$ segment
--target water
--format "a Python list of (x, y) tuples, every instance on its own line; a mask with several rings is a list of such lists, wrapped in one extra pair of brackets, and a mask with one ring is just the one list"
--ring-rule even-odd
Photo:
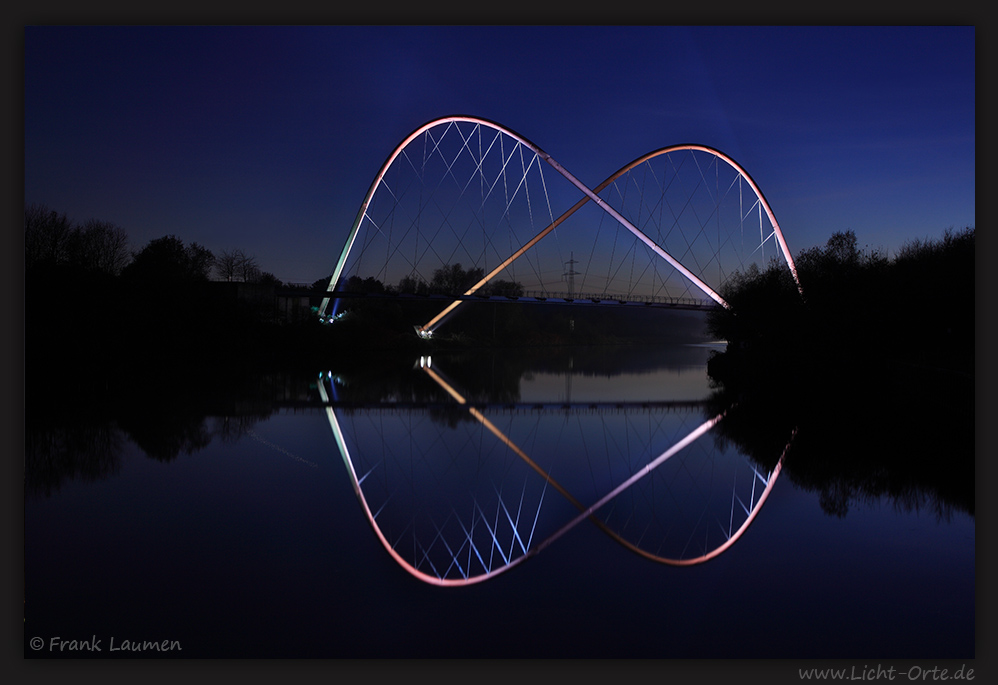
[[(167, 651), (128, 652), (128, 656), (221, 657), (543, 657), (710, 658), (744, 657), (973, 659), (974, 655), (975, 520), (972, 506), (903, 475), (889, 474), (880, 493), (840, 474), (822, 480), (772, 449), (750, 457), (731, 431), (721, 440), (723, 422), (672, 455), (670, 449), (716, 415), (705, 367), (710, 346), (675, 345), (657, 349), (615, 348), (442, 356), (366, 370), (256, 379), (226, 394), (227, 381), (213, 384), (214, 402), (190, 410), (155, 383), (110, 422), (51, 416), (44, 427), (29, 425), (25, 517), (25, 655), (29, 657), (114, 657), (149, 640)], [(336, 405), (331, 415), (320, 403), (324, 395)]]

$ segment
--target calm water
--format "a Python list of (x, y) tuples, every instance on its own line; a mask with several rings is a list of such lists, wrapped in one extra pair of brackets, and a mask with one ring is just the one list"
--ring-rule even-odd
[[(408, 360), (395, 369), (267, 379), (265, 397), (227, 397), (223, 409), (180, 416), (148, 389), (150, 401), (112, 423), (29, 429), (25, 535), (25, 656), (121, 656), (110, 649), (156, 641), (171, 651), (133, 653), (129, 656), (230, 657), (684, 657), (974, 658), (975, 518), (960, 506), (932, 498), (849, 494), (844, 508), (829, 514), (829, 490), (804, 485), (773, 453), (764, 465), (751, 458), (714, 423), (706, 367), (710, 346), (677, 346), (661, 349), (566, 350), (537, 357), (484, 354)], [(96, 639), (102, 652), (79, 651)]]

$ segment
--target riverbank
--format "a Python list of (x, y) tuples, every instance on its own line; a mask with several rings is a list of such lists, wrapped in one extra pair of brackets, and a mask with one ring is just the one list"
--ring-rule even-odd
[(973, 230), (947, 235), (939, 242), (918, 243), (891, 260), (858, 253), (853, 240), (834, 237), (825, 248), (804, 253), (797, 263), (803, 297), (785, 268), (753, 273), (735, 281), (725, 294), (733, 308), (709, 315), (708, 330), (728, 340), (727, 348), (710, 359), (707, 370), (717, 390), (713, 401), (717, 409), (731, 408), (721, 433), (766, 464), (774, 444), (797, 432), (784, 466), (791, 480), (805, 489), (818, 489), (827, 512), (843, 516), (850, 500), (875, 500), (886, 494), (906, 507), (926, 506), (925, 492), (938, 493), (938, 501), (975, 513), (975, 354), (974, 241)]

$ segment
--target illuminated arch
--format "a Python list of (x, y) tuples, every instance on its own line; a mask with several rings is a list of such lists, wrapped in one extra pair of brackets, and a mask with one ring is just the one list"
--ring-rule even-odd
[(759, 186), (747, 171), (737, 162), (727, 154), (710, 146), (698, 144), (678, 144), (659, 149), (638, 158), (621, 168), (599, 186), (596, 192), (600, 192), (628, 172), (653, 158), (675, 152), (686, 150), (705, 152), (714, 156), (727, 164), (746, 180), (766, 214), (783, 256), (801, 293), (801, 288), (796, 267), (787, 243), (773, 211)]
[[(765, 212), (782, 253), (800, 290), (800, 285), (795, 264), (773, 211), (758, 185), (741, 165), (724, 153), (712, 147), (696, 144), (681, 144), (662, 148), (638, 158), (623, 167), (594, 189), (588, 188), (534, 143), (508, 128), (484, 118), (467, 116), (448, 116), (431, 121), (414, 130), (391, 153), (380, 168), (362, 203), (327, 287), (327, 294), (320, 307), (320, 316), (324, 316), (329, 305), (330, 295), (336, 289), (371, 202), (388, 172), (399, 157), (410, 144), (432, 129), (464, 122), (491, 129), (521, 145), (553, 168), (583, 193), (583, 198), (503, 261), (463, 295), (471, 295), (587, 203), (591, 200), (656, 254), (671, 265), (705, 294), (722, 306), (729, 306), (719, 294), (600, 197), (599, 193), (633, 169), (658, 156), (685, 150), (707, 153), (726, 163), (745, 180)], [(455, 300), (439, 314), (418, 329), (421, 334), (428, 335), (462, 300)]]

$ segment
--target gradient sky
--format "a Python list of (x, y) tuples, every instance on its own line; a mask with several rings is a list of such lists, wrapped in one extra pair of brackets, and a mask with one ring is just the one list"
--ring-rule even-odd
[(761, 186), (794, 253), (825, 242), (834, 231), (852, 229), (862, 245), (894, 251), (908, 239), (940, 237), (947, 228), (975, 227), (975, 27), (453, 27), (75, 27), (28, 26), (24, 38), (24, 105), (25, 203), (41, 203), (79, 223), (93, 218), (114, 222), (128, 233), (133, 251), (168, 233), (217, 251), (239, 248), (256, 257), (260, 267), (287, 282), (309, 283), (331, 273), (365, 194), (384, 160), (409, 132), (440, 115), (463, 114), (491, 118), (530, 139), (591, 188), (643, 153), (676, 143), (700, 143), (720, 149), (738, 161)]

